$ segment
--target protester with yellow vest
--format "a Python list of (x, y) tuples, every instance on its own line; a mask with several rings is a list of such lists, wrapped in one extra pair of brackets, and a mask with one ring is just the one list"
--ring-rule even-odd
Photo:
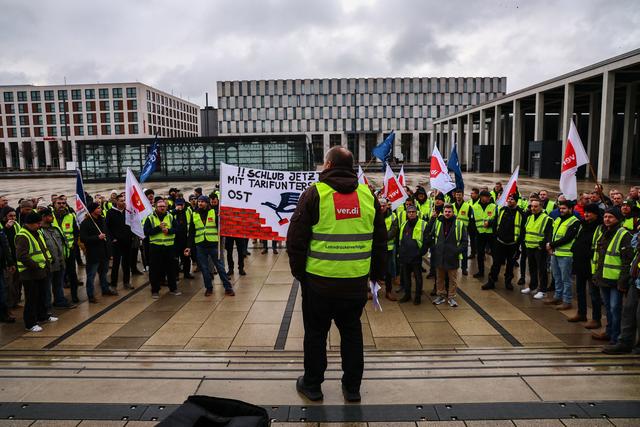
[(202, 274), (205, 291), (205, 296), (211, 296), (213, 293), (212, 274), (208, 264), (210, 258), (221, 280), (225, 290), (225, 295), (231, 296), (235, 295), (232, 285), (224, 269), (224, 266), (218, 255), (219, 242), (218, 225), (218, 217), (215, 210), (210, 207), (206, 196), (200, 196), (198, 203), (198, 208), (193, 214), (189, 230), (189, 244), (185, 254), (189, 255), (192, 249), (190, 248), (196, 248), (196, 253), (199, 269)]
[(170, 294), (177, 296), (182, 294), (177, 288), (176, 276), (177, 264), (175, 249), (175, 233), (176, 225), (173, 216), (167, 212), (167, 203), (163, 198), (156, 202), (155, 212), (147, 217), (144, 224), (144, 234), (149, 240), (149, 261), (150, 267), (149, 278), (151, 286), (152, 298), (156, 299), (159, 298), (159, 292), (162, 283), (164, 279), (168, 285)]
[(76, 263), (76, 259), (75, 255), (78, 250), (79, 228), (76, 220), (76, 216), (69, 210), (65, 198), (59, 196), (53, 203), (54, 212), (53, 225), (61, 230), (65, 237), (68, 250), (65, 262), (65, 274), (70, 290), (72, 302), (79, 303), (78, 292), (78, 288), (81, 284), (77, 276)]
[(428, 220), (431, 214), (432, 205), (432, 201), (427, 196), (426, 190), (422, 186), (418, 186), (414, 194), (415, 204), (418, 211), (420, 217)]
[(49, 269), (51, 257), (40, 229), (41, 215), (32, 211), (23, 217), (23, 226), (17, 234), (15, 239), (16, 247), (16, 260), (20, 278), (24, 287), (25, 298), (23, 318), (26, 329), (32, 332), (40, 332), (44, 329), (40, 325), (46, 322), (54, 322), (59, 320), (47, 312), (46, 303)]
[[(458, 188), (454, 190), (454, 202), (452, 205), (455, 217), (464, 225), (468, 234), (470, 218), (472, 220), (472, 206), (470, 201), (464, 201), (464, 194), (462, 189)], [(467, 245), (462, 252), (462, 258), (461, 262), (462, 274), (467, 277), (468, 274), (468, 261), (469, 257), (468, 250), (468, 239), (467, 241)]]
[(63, 232), (57, 227), (53, 225), (54, 217), (52, 210), (48, 208), (40, 212), (42, 219), (40, 230), (43, 236), (48, 249), (51, 255), (49, 282), (47, 289), (47, 308), (49, 311), (53, 307), (67, 309), (76, 307), (74, 303), (69, 303), (64, 294), (64, 276), (65, 272), (64, 268), (66, 259), (69, 251)]
[(530, 198), (531, 213), (527, 218), (525, 225), (525, 243), (530, 274), (530, 281), (528, 287), (521, 290), (521, 293), (526, 294), (534, 293), (533, 298), (540, 300), (546, 297), (548, 282), (548, 253), (546, 247), (547, 242), (551, 241), (552, 235), (552, 221), (548, 215), (542, 211), (542, 205), (538, 198)]
[(548, 196), (548, 192), (545, 190), (540, 190), (538, 194), (539, 197), (541, 202), (542, 208), (543, 211), (548, 215), (550, 215), (553, 210), (555, 209), (556, 205), (554, 201), (549, 199)]
[(496, 215), (496, 205), (491, 200), (491, 196), (488, 191), (484, 190), (480, 192), (480, 198), (479, 202), (473, 205), (474, 227), (476, 231), (476, 252), (478, 272), (472, 276), (481, 280), (484, 276), (485, 270), (485, 251), (490, 248), (493, 242), (493, 225)]
[(398, 250), (398, 260), (402, 278), (401, 282), (404, 290), (404, 296), (398, 301), (403, 302), (407, 302), (411, 300), (411, 277), (414, 276), (416, 284), (415, 288), (414, 305), (420, 305), (423, 283), (421, 268), (422, 266), (422, 258), (426, 254), (428, 247), (428, 238), (429, 230), (427, 221), (418, 217), (418, 213), (415, 206), (411, 205), (407, 207), (407, 219), (404, 223), (400, 224)]
[(622, 222), (622, 226), (628, 231), (632, 234), (634, 234), (638, 231), (638, 227), (640, 222), (638, 216), (638, 210), (636, 206), (636, 202), (632, 199), (628, 199), (623, 202), (620, 208), (623, 216)]
[(399, 227), (396, 215), (391, 209), (391, 206), (386, 198), (382, 197), (377, 200), (379, 200), (380, 208), (385, 220), (385, 224), (387, 232), (387, 265), (385, 277), (385, 295), (388, 300), (393, 301), (397, 301), (398, 298), (392, 288), (393, 279), (396, 275), (396, 243), (399, 231)]
[(474, 259), (476, 255), (476, 237), (477, 233), (475, 227), (473, 216), (473, 206), (480, 201), (479, 195), (480, 191), (478, 188), (472, 188), (469, 194), (470, 198), (469, 198), (468, 202), (471, 208), (469, 219), (470, 221), (468, 229), (470, 252), (468, 259)]
[(572, 279), (573, 257), (572, 247), (576, 237), (580, 229), (580, 221), (573, 213), (571, 202), (566, 200), (560, 200), (558, 205), (560, 216), (553, 221), (553, 229), (552, 240), (546, 244), (546, 248), (551, 257), (551, 268), (555, 284), (555, 295), (544, 302), (547, 305), (554, 305), (557, 310), (567, 310), (572, 308)]
[(502, 264), (506, 264), (504, 281), (506, 290), (513, 290), (513, 286), (512, 281), (514, 277), (513, 271), (515, 264), (517, 251), (521, 240), (524, 238), (525, 232), (524, 212), (518, 207), (518, 198), (517, 194), (513, 194), (507, 197), (507, 205), (499, 209), (496, 222), (494, 224), (495, 239), (492, 252), (492, 264), (488, 280), (489, 281), (480, 288), (484, 290), (494, 289), (501, 269)]
[(463, 258), (463, 253), (467, 251), (467, 234), (466, 227), (463, 221), (454, 215), (454, 207), (450, 204), (445, 204), (443, 208), (443, 214), (435, 218), (430, 225), (430, 239), (429, 243), (432, 248), (431, 255), (431, 262), (436, 270), (436, 279), (437, 297), (433, 302), (436, 306), (448, 301), (449, 307), (458, 307), (456, 299), (458, 272), (460, 268), (460, 262)]
[(503, 187), (501, 182), (496, 182), (493, 189), (490, 191), (492, 203), (496, 203), (502, 194), (503, 190)]
[(342, 389), (345, 399), (350, 402), (360, 401), (360, 388), (364, 366), (362, 328), (359, 320), (367, 300), (368, 281), (383, 281), (385, 274), (387, 247), (387, 230), (378, 202), (365, 184), (358, 184), (358, 178), (353, 168), (353, 154), (343, 147), (335, 146), (327, 152), (323, 171), (319, 174), (319, 181), (304, 191), (292, 217), (287, 237), (287, 248), (292, 275), (301, 283), (304, 330), (304, 375), (299, 377), (296, 383), (297, 391), (313, 401), (324, 399), (321, 388), (327, 364), (326, 340), (333, 319), (341, 335), (342, 377)]
[(591, 334), (595, 339), (608, 341), (613, 346), (619, 341), (623, 296), (627, 293), (629, 285), (630, 266), (634, 256), (634, 252), (631, 243), (632, 236), (620, 223), (622, 216), (620, 209), (616, 207), (606, 209), (603, 220), (604, 224), (603, 232), (597, 241), (592, 262), (593, 281), (595, 285), (599, 287), (603, 302), (606, 310), (607, 324), (604, 332)]

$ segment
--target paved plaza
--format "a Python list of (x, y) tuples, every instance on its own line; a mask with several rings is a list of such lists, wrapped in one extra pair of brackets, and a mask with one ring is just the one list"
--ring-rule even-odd
[[(480, 281), (461, 275), (459, 307), (433, 306), (425, 296), (420, 307), (381, 299), (383, 312), (375, 311), (369, 302), (361, 319), (365, 346), (365, 369), (361, 405), (345, 405), (340, 388), (339, 334), (333, 326), (328, 343), (329, 361), (322, 405), (308, 402), (295, 392), (294, 381), (303, 371), (303, 330), (299, 287), (290, 274), (286, 250), (264, 255), (254, 246), (246, 260), (247, 276), (232, 276), (236, 297), (227, 297), (217, 277), (212, 297), (205, 297), (200, 272), (195, 279), (179, 281), (180, 297), (162, 290), (160, 299), (152, 300), (147, 276), (134, 276), (134, 291), (119, 289), (120, 295), (99, 297), (98, 304), (88, 304), (84, 287), (79, 290), (81, 302), (76, 309), (56, 312), (60, 319), (39, 333), (25, 332), (22, 322), (0, 325), (0, 426), (55, 425), (95, 425), (132, 426), (153, 425), (193, 393), (244, 400), (268, 408), (276, 426), (313, 425), (318, 422), (372, 421), (368, 425), (441, 425), (445, 426), (502, 425), (570, 426), (575, 425), (639, 425), (628, 414), (637, 414), (640, 395), (640, 356), (609, 356), (600, 352), (601, 345), (582, 324), (566, 322), (576, 310), (558, 311), (518, 291), (506, 291), (501, 280), (493, 291), (480, 291)], [(75, 182), (69, 180), (5, 180), (12, 204), (18, 195), (30, 194), (31, 187), (44, 197), (54, 192), (71, 194)], [(470, 178), (468, 185), (490, 185), (498, 176), (489, 175)], [(551, 181), (523, 181), (523, 192), (531, 191), (538, 185), (554, 188)], [(88, 192), (103, 192), (119, 186), (86, 184)], [(425, 279), (425, 292), (431, 291), (434, 279)], [(197, 184), (180, 182), (177, 186), (190, 190)], [(149, 186), (161, 191), (170, 185), (153, 183)], [(473, 261), (468, 271), (477, 271)]]

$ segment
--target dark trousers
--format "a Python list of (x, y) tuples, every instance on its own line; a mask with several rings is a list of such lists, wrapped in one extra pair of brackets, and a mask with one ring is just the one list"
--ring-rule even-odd
[[(132, 273), (136, 271), (139, 271), (137, 266), (138, 262), (138, 253), (142, 251), (140, 251), (140, 246), (136, 247), (131, 248), (130, 253), (130, 272)], [(144, 261), (143, 264), (144, 266)]]
[(623, 305), (621, 323), (621, 330), (619, 338), (619, 343), (630, 348), (635, 346), (640, 349), (640, 341), (638, 338), (638, 327), (640, 320), (640, 309), (639, 298), (640, 290), (636, 287), (635, 283), (632, 283), (626, 295)]
[(548, 265), (548, 254), (545, 249), (528, 248), (527, 253), (530, 275), (530, 283), (529, 287), (532, 291), (538, 289), (542, 292), (547, 292), (548, 280), (548, 275), (547, 271)]
[(333, 320), (340, 333), (341, 340), (340, 344), (343, 374), (341, 383), (350, 391), (358, 391), (360, 387), (364, 368), (362, 327), (360, 321), (363, 309), (367, 301), (366, 295), (360, 299), (346, 299), (323, 296), (310, 289), (308, 285), (302, 284), (302, 309), (304, 328), (304, 381), (305, 385), (312, 389), (319, 389), (324, 380), (324, 376), (327, 366), (327, 337)]
[(209, 265), (209, 260), (211, 260), (222, 282), (225, 289), (231, 290), (232, 286), (224, 269), (224, 266), (218, 256), (218, 244), (216, 243), (208, 246), (202, 245), (198, 246), (197, 254), (198, 258), (198, 265), (203, 277), (203, 282), (206, 289), (211, 290), (213, 289), (212, 274)]
[(78, 292), (78, 287), (79, 283), (76, 268), (76, 261), (75, 256), (71, 255), (66, 259), (65, 268), (65, 273), (69, 286), (71, 295), (74, 300), (77, 300)]
[(112, 247), (112, 259), (111, 282), (110, 281), (111, 286), (115, 288), (117, 287), (120, 265), (122, 265), (123, 275), (123, 284), (130, 284), (130, 278), (131, 270), (130, 265), (131, 257), (131, 253), (130, 245), (122, 245), (114, 244)]
[(48, 278), (45, 278), (37, 280), (24, 280), (22, 281), (24, 288), (25, 297), (24, 314), (23, 314), (25, 326), (28, 330), (39, 322), (45, 321), (49, 318), (46, 306), (47, 287), (49, 282)]
[(599, 288), (590, 283), (591, 275), (590, 273), (580, 271), (576, 271), (576, 278), (575, 282), (576, 286), (576, 296), (578, 307), (578, 315), (586, 317), (587, 313), (587, 289), (588, 287), (592, 306), (592, 319), (598, 321), (602, 320), (601, 319), (602, 300), (601, 300)]
[(520, 278), (524, 279), (526, 277), (527, 255), (527, 251), (526, 247), (524, 243), (522, 243), (520, 248), (519, 267)]
[(143, 265), (145, 268), (150, 267), (151, 262), (150, 261), (150, 246), (149, 239), (148, 237), (142, 240), (142, 259)]
[(471, 251), (471, 252), (474, 256), (476, 252), (476, 239), (477, 233), (474, 229), (473, 231), (469, 230), (469, 239)]
[(174, 246), (169, 246), (153, 245), (149, 244), (149, 266), (150, 268), (149, 275), (152, 293), (158, 293), (162, 282), (165, 278), (171, 292), (177, 290), (176, 275), (176, 267), (175, 250)]
[[(262, 246), (264, 251), (268, 251), (268, 241), (266, 240), (262, 240)], [(277, 242), (276, 240), (272, 240), (271, 243), (272, 249), (274, 252), (277, 251)]]
[(493, 244), (492, 257), (493, 261), (489, 275), (489, 280), (494, 283), (497, 282), (502, 265), (506, 263), (505, 278), (505, 283), (511, 283), (514, 276), (513, 271), (515, 263), (515, 257), (517, 252), (518, 246), (517, 244), (508, 245), (496, 240), (494, 246)]
[(405, 294), (411, 296), (411, 276), (413, 275), (415, 279), (416, 286), (415, 287), (415, 295), (418, 299), (421, 295), (423, 287), (423, 281), (421, 269), (421, 262), (414, 263), (402, 264), (401, 265), (402, 284), (404, 289)]
[(493, 235), (489, 233), (478, 233), (476, 237), (476, 257), (478, 268), (478, 273), (484, 276), (485, 270), (485, 264), (484, 266), (485, 258), (485, 254), (487, 247), (491, 248), (491, 243)]
[(244, 258), (246, 249), (244, 245), (245, 239), (239, 238), (230, 237), (226, 237), (225, 242), (225, 247), (227, 259), (227, 263), (229, 271), (233, 271), (234, 267), (233, 253), (234, 243), (236, 247), (238, 262), (238, 270), (244, 270)]

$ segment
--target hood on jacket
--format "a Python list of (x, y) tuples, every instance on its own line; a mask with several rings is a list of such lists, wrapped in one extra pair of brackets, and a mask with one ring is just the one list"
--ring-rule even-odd
[(352, 169), (340, 168), (330, 168), (332, 169), (327, 169), (321, 172), (319, 176), (319, 181), (328, 185), (338, 192), (347, 194), (355, 191), (358, 186), (358, 178), (356, 174)]

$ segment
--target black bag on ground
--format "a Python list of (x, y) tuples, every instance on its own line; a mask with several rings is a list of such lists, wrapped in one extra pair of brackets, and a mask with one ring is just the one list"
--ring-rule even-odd
[(269, 422), (268, 413), (264, 408), (237, 400), (195, 395), (190, 397), (170, 415), (157, 425), (160, 427), (269, 427)]

